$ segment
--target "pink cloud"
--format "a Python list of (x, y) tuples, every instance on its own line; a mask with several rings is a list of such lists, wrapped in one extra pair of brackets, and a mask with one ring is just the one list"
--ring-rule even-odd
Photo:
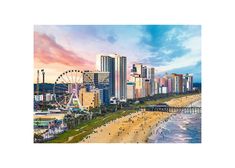
[(40, 63), (48, 65), (49, 64), (56, 63), (68, 66), (77, 66), (83, 69), (93, 69), (95, 63), (87, 60), (83, 58), (77, 54), (72, 51), (66, 49), (55, 41), (55, 39), (45, 34), (37, 33), (39, 32), (34, 32), (34, 56), (36, 64)]

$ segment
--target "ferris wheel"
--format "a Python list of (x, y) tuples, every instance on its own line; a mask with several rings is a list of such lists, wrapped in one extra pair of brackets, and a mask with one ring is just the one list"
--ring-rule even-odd
[(79, 92), (81, 88), (85, 87), (83, 80), (84, 78), (85, 77), (89, 84), (92, 85), (93, 85), (93, 81), (87, 74), (82, 71), (78, 70), (67, 70), (58, 76), (54, 84), (53, 92), (54, 94), (55, 101), (60, 108), (69, 109), (72, 107), (77, 107), (83, 110), (82, 104), (81, 103), (79, 99)]

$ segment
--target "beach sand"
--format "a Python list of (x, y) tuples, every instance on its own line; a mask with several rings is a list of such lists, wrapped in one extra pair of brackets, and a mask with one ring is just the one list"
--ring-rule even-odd
[[(174, 114), (175, 113), (159, 112), (140, 111), (140, 112), (133, 113), (110, 122), (100, 127), (95, 129), (92, 134), (89, 135), (82, 140), (81, 143), (143, 143), (147, 142), (148, 137), (151, 135), (151, 130), (157, 125), (162, 122), (165, 122), (170, 116)], [(173, 99), (167, 102), (166, 103), (171, 106), (176, 106), (181, 107), (186, 106), (200, 99), (201, 95), (199, 94), (197, 95), (185, 96), (185, 97)]]

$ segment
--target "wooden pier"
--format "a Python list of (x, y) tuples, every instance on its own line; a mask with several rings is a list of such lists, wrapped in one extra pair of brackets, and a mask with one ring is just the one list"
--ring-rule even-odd
[(201, 113), (201, 107), (170, 107), (172, 106), (166, 107), (160, 107), (152, 105), (153, 106), (148, 106), (144, 107), (145, 111), (159, 111), (164, 112), (179, 113), (181, 112), (190, 114)]

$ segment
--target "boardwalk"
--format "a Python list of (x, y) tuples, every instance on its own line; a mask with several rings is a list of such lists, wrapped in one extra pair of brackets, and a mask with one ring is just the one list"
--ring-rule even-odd
[(175, 113), (180, 112), (188, 113), (190, 114), (201, 113), (201, 107), (169, 107), (171, 106), (167, 107), (160, 107), (154, 105), (150, 106), (147, 106), (143, 108), (147, 111), (154, 111), (169, 112)]

